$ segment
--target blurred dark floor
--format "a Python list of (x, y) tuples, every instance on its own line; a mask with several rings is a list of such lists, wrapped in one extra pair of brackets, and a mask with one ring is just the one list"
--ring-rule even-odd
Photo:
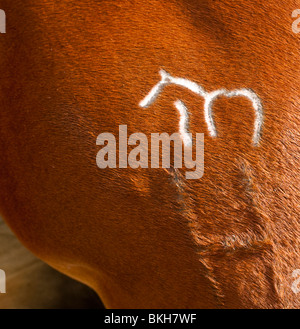
[(0, 217), (0, 269), (4, 270), (6, 274), (6, 294), (0, 294), (0, 309), (96, 309), (103, 308), (102, 304), (95, 292), (88, 287), (61, 274), (38, 259), (22, 246)]

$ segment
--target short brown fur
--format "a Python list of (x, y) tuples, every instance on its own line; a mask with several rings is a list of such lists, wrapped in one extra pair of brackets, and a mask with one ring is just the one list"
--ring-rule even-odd
[[(1, 0), (0, 6), (7, 14), (7, 33), (0, 36), (1, 100), (0, 123), (0, 208), (4, 218), (24, 245), (51, 266), (95, 288), (107, 308), (300, 308), (300, 297), (291, 291), (292, 272), (300, 267), (299, 182), (299, 37), (291, 32), (292, 12), (300, 3), (292, 0), (281, 2), (253, 0), (249, 1), (141, 0), (128, 1), (108, 0), (99, 1)], [(199, 180), (185, 180), (183, 171), (156, 169), (116, 169), (100, 170), (96, 165), (96, 136), (104, 131), (118, 134), (119, 124), (128, 124), (128, 133), (177, 132), (178, 117), (172, 103), (178, 98), (183, 99), (191, 112), (191, 133), (205, 132), (205, 175)], [(160, 68), (175, 76), (184, 77), (203, 85), (206, 90), (252, 88), (262, 100), (265, 112), (262, 138), (258, 148), (251, 145), (254, 117), (253, 109), (245, 98), (219, 99), (214, 106), (215, 122), (220, 136), (214, 140), (208, 135), (203, 114), (203, 100), (177, 86), (169, 86), (153, 106), (143, 110), (138, 104), (158, 81)]]

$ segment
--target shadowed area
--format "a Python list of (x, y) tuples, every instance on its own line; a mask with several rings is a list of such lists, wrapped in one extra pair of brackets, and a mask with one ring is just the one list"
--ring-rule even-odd
[(0, 294), (0, 309), (96, 309), (103, 308), (102, 304), (95, 292), (88, 287), (60, 273), (41, 261), (24, 248), (16, 238), (0, 217), (0, 268), (6, 272), (6, 294)]

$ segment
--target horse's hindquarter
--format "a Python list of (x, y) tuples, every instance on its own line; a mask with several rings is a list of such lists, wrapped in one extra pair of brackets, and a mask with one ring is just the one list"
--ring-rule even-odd
[[(1, 183), (0, 204), (5, 219), (26, 246), (49, 264), (95, 288), (107, 307), (199, 308), (204, 307), (298, 307), (300, 301), (291, 289), (292, 272), (299, 267), (298, 163), (299, 137), (297, 130), (299, 115), (296, 106), (299, 101), (299, 60), (298, 38), (291, 32), (290, 14), (295, 8), (294, 0), (278, 6), (270, 0), (258, 5), (255, 1), (220, 1), (212, 3), (193, 1), (88, 1), (88, 5), (76, 2), (29, 1), (25, 4), (21, 1), (2, 1), (8, 18), (7, 33), (0, 38), (2, 53), (0, 64), (2, 74), (0, 124)], [(205, 174), (200, 180), (185, 180), (185, 170), (143, 169), (98, 169), (96, 162), (97, 151), (96, 138), (100, 133), (109, 132), (118, 137), (119, 125), (127, 125), (128, 135), (137, 132), (146, 133), (177, 132), (179, 119), (174, 103), (178, 99), (183, 100), (190, 112), (190, 133), (205, 133)], [(158, 81), (160, 68), (174, 76), (185, 78), (197, 83), (209, 92), (224, 88), (231, 90), (246, 88), (252, 89), (262, 101), (264, 113), (262, 135), (258, 147), (252, 144), (255, 114), (250, 102), (242, 97), (228, 98), (222, 97), (215, 101), (213, 110), (218, 136), (213, 139), (208, 133), (203, 98), (179, 86), (169, 84), (151, 106), (143, 108), (138, 105)]]

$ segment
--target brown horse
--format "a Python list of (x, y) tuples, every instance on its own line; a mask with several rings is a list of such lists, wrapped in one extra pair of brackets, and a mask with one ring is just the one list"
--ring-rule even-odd
[[(298, 1), (168, 0), (131, 1), (111, 0), (62, 1), (48, 0), (2, 0), (0, 6), (6, 13), (6, 34), (0, 34), (1, 105), (0, 110), (0, 207), (3, 217), (23, 244), (36, 255), (55, 268), (95, 289), (107, 308), (300, 308), (300, 298), (291, 288), (295, 279), (292, 274), (300, 265), (299, 180), (299, 99), (299, 36), (292, 31), (292, 12), (300, 6)], [(139, 131), (148, 136), (152, 133), (177, 133), (180, 117), (172, 103), (178, 99), (182, 100), (189, 112), (189, 133), (204, 133), (205, 165), (203, 178), (189, 180), (185, 178), (185, 168), (114, 168), (99, 169), (95, 157), (101, 147), (95, 144), (99, 133), (108, 132), (118, 136), (119, 125), (127, 125), (128, 135)], [(254, 145), (252, 141), (256, 117), (253, 105), (246, 97), (229, 98), (226, 92), (215, 99), (212, 112), (205, 116), (205, 99), (176, 83), (169, 83), (150, 106), (141, 108), (140, 103), (160, 79), (159, 70), (200, 85), (207, 94), (217, 90), (251, 90), (259, 99), (263, 108), (260, 141)], [(218, 136), (212, 136), (206, 124), (213, 117)]]

